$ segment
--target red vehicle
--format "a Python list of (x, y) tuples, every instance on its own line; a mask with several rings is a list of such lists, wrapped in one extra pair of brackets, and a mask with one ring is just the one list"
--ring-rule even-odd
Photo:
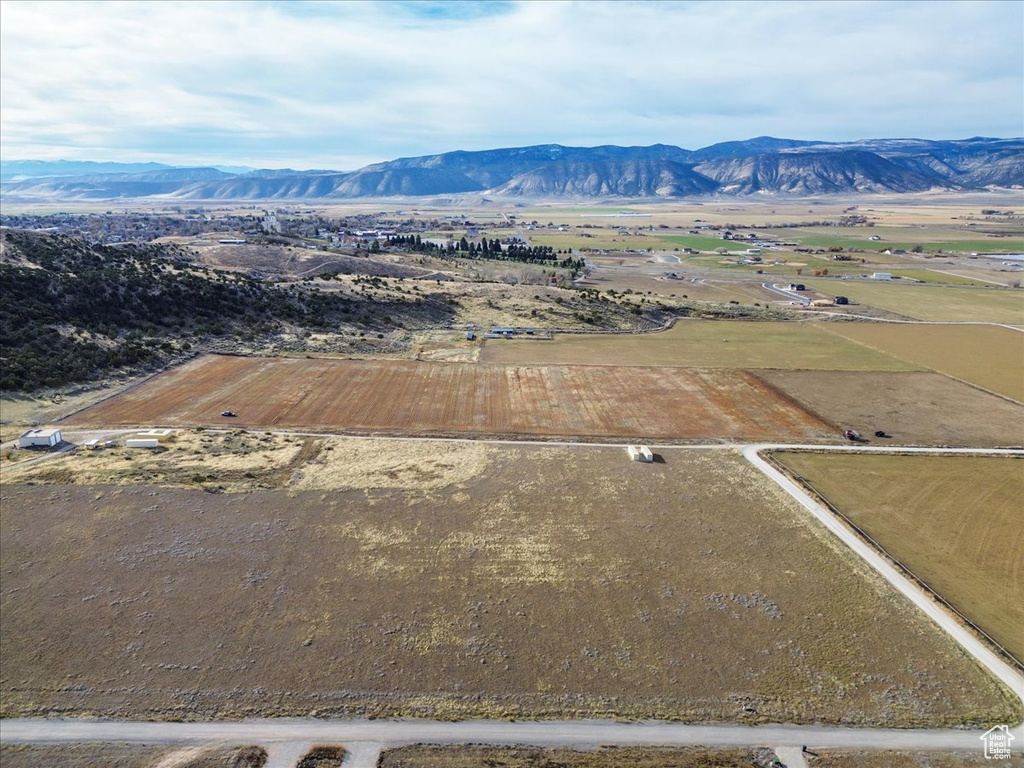
[(851, 429), (847, 429), (844, 433), (845, 438), (851, 441), (859, 441), (861, 438), (860, 434), (855, 430)]

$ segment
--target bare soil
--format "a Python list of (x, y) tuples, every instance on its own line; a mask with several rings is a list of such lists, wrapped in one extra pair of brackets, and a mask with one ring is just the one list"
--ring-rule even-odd
[[(808, 768), (966, 768), (972, 766), (991, 766), (993, 761), (985, 759), (980, 745), (976, 752), (884, 751), (822, 751), (806, 757)], [(1009, 760), (999, 761), (999, 765), (1009, 768), (1019, 768), (1024, 765), (1024, 759), (1018, 753)]]
[(260, 747), (205, 748), (162, 746), (121, 743), (76, 743), (72, 744), (37, 745), (5, 744), (0, 747), (0, 760), (6, 768), (53, 768), (59, 766), (79, 768), (261, 768), (266, 762), (267, 753)]
[(1024, 663), (1024, 505), (1024, 460), (1011, 457), (901, 456), (780, 452), (775, 456), (801, 476), (896, 558)]
[[(835, 428), (800, 409), (752, 375), (741, 371), (599, 366), (513, 366), (405, 361), (247, 358), (206, 355), (133, 390), (77, 414), (66, 423), (77, 425), (206, 425), (289, 428), (362, 433), (430, 435), (454, 434), (653, 439), (746, 439), (809, 440), (835, 437)], [(238, 413), (237, 418), (219, 416), (226, 408)]]
[[(928, 372), (865, 372), (760, 370), (755, 372), (763, 381), (789, 396), (802, 407), (841, 429), (853, 428), (859, 432), (873, 445), (895, 444), (990, 447), (999, 446), (1019, 446), (1024, 444), (1024, 407), (936, 373)], [(873, 433), (883, 430), (888, 437), (876, 438)]]
[(480, 768), (484, 766), (499, 766), (505, 768), (616, 768), (762, 768), (772, 764), (769, 750), (685, 748), (606, 748), (590, 751), (582, 751), (563, 748), (507, 747), (494, 747), (470, 745), (441, 746), (429, 745), (417, 745), (383, 751), (378, 768)]
[(259, 715), (486, 717), (646, 717), (710, 721), (797, 722), (915, 726), (1016, 722), (1023, 715), (1013, 696), (737, 454), (723, 450), (666, 449), (662, 463), (639, 465), (616, 448), (495, 447), (480, 470), (440, 488), (389, 477), (394, 487), (222, 494), (144, 486), (3, 486), (0, 690), (4, 716), (49, 714), (202, 718)]

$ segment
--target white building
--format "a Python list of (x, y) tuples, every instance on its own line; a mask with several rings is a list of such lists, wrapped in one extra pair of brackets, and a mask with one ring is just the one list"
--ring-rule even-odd
[(60, 429), (40, 429), (30, 430), (22, 434), (19, 438), (19, 447), (54, 447), (62, 442), (62, 437)]
[(155, 438), (128, 438), (125, 442), (126, 447), (131, 448), (137, 448), (154, 449), (160, 447), (159, 440)]
[(893, 279), (893, 275), (891, 273), (877, 272), (871, 275), (871, 279), (885, 280), (889, 280)]
[(648, 446), (641, 445), (639, 446), (631, 445), (626, 448), (631, 461), (636, 461), (648, 463), (653, 462), (653, 454)]
[(152, 429), (131, 435), (131, 438), (140, 439), (155, 439), (162, 443), (170, 439), (175, 434), (173, 429), (166, 428), (164, 429)]

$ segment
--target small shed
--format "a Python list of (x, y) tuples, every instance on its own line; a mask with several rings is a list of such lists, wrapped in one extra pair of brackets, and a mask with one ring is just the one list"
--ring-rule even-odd
[(139, 448), (152, 449), (159, 448), (159, 440), (155, 438), (128, 438), (125, 442), (126, 447), (131, 448)]
[(648, 463), (653, 462), (653, 454), (649, 447), (641, 445), (639, 446), (631, 445), (626, 448), (631, 460), (641, 462)]
[(58, 445), (62, 442), (62, 437), (60, 429), (50, 429), (38, 428), (27, 431), (19, 437), (19, 447), (54, 447)]
[(160, 442), (165, 442), (174, 434), (174, 430), (165, 428), (166, 429), (152, 429), (142, 432), (131, 435), (132, 439), (154, 439)]
[(880, 272), (876, 272), (871, 275), (871, 279), (884, 280), (889, 280), (893, 279), (893, 275), (890, 273)]

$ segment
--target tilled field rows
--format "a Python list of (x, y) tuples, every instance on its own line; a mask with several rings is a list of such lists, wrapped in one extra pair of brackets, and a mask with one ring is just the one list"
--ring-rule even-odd
[[(73, 424), (172, 426), (226, 424), (420, 434), (458, 433), (692, 439), (700, 438), (811, 439), (834, 434), (834, 427), (783, 398), (752, 374), (737, 370), (599, 366), (519, 366), (367, 360), (273, 359), (207, 356), (158, 377), (136, 389), (87, 409), (71, 419)], [(236, 420), (219, 416), (227, 408), (239, 414)]]

